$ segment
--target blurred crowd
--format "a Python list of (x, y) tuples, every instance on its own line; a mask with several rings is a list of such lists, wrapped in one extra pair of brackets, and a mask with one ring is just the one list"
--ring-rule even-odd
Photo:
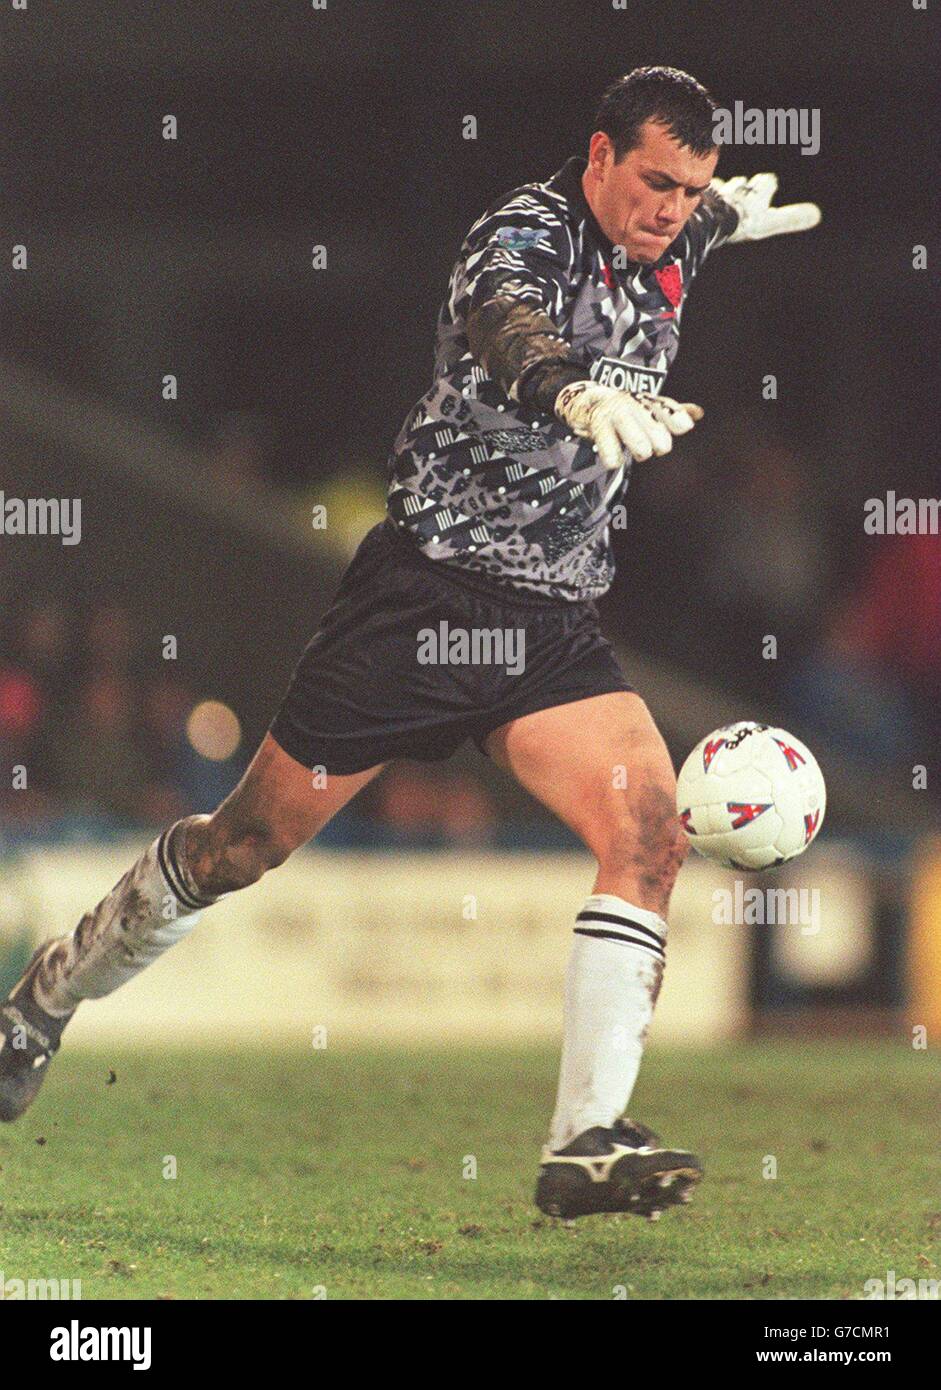
[(82, 616), (51, 600), (37, 602), (20, 615), (8, 614), (0, 648), (0, 807), (7, 826), (57, 825), (64, 819), (115, 825), (159, 823), (204, 807), (219, 792), (224, 793), (237, 775), (236, 758), (217, 763), (198, 755), (187, 735), (187, 719), (198, 700), (171, 661), (147, 660), (131, 613), (119, 603), (106, 603)]
[[(78, 836), (162, 825), (182, 815), (212, 810), (236, 783), (252, 750), (243, 746), (227, 758), (204, 757), (189, 725), (199, 699), (169, 660), (144, 656), (144, 643), (129, 611), (119, 603), (105, 603), (82, 616), (51, 600), (37, 602), (20, 615), (9, 615), (0, 637), (0, 829), (10, 833)], [(401, 764), (387, 771), (332, 828), (326, 842), (368, 844), (376, 847), (483, 848), (496, 843), (501, 832), (495, 800), (475, 771), (454, 764), (443, 768)]]
[[(860, 489), (840, 486), (757, 421), (720, 444), (712, 456), (678, 455), (668, 467), (650, 471), (628, 497), (628, 531), (615, 588), (605, 607), (606, 625), (644, 653), (658, 655), (741, 701), (741, 717), (763, 717), (767, 709), (788, 722), (794, 733), (896, 778), (900, 788), (911, 783), (911, 768), (920, 763), (928, 768), (928, 795), (941, 796), (941, 535), (866, 535)], [(930, 479), (911, 478), (911, 496), (927, 496)]]
[[(741, 717), (763, 717), (771, 710), (813, 746), (853, 758), (905, 788), (917, 764), (927, 767), (927, 796), (941, 799), (941, 535), (865, 536), (858, 517), (841, 530), (838, 509), (819, 495), (813, 473), (786, 448), (753, 437), (747, 450), (727, 454), (719, 467), (679, 458), (668, 470), (651, 471), (629, 499), (618, 581), (602, 607), (608, 633), (738, 699)], [(200, 698), (175, 665), (143, 640), (130, 608), (113, 601), (81, 613), (56, 600), (39, 600), (7, 615), (0, 636), (0, 816), (8, 831), (64, 833), (166, 823), (177, 816), (212, 809), (236, 783), (252, 751), (245, 743), (223, 758), (204, 756), (187, 725)], [(518, 800), (484, 759), (471, 752), (446, 765), (397, 764), (370, 786), (323, 837), (327, 843), (438, 848), (567, 842), (567, 836)], [(658, 551), (679, 534), (685, 538), (681, 555), (670, 547), (668, 565), (658, 565)]]
[[(737, 700), (739, 717), (777, 717), (813, 747), (856, 759), (903, 790), (917, 765), (927, 767), (927, 796), (941, 798), (941, 535), (865, 535), (858, 491), (848, 497), (763, 424), (753, 420), (705, 454), (689, 450), (635, 478), (626, 496), (623, 534), (614, 536), (619, 563), (616, 585), (601, 606), (608, 635)], [(163, 824), (180, 815), (212, 810), (235, 784), (253, 750), (246, 739), (223, 756), (208, 754), (189, 724), (203, 697), (139, 624), (145, 598), (137, 594), (81, 608), (50, 597), (7, 605), (0, 628), (0, 816), (4, 826), (30, 833)], [(444, 765), (406, 764), (390, 768), (339, 817), (324, 841), (375, 846), (464, 847), (571, 842), (475, 752)], [(332, 525), (343, 519), (345, 485), (351, 547), (364, 529), (364, 499), (382, 510), (381, 470), (351, 470), (330, 496)], [(231, 421), (219, 443), (220, 473), (247, 481), (263, 472), (262, 453), (249, 444), (244, 422)], [(928, 495), (924, 484), (913, 478), (911, 495)]]

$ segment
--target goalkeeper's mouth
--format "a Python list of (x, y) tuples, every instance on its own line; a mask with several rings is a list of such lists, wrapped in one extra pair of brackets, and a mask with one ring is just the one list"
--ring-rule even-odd
[(641, 234), (649, 240), (655, 241), (659, 243), (663, 243), (664, 247), (672, 242), (678, 234), (678, 231), (667, 233), (660, 232), (652, 229), (640, 228)]
[(641, 264), (649, 264), (656, 261), (663, 255), (679, 233), (663, 234), (640, 228), (636, 236), (632, 259)]

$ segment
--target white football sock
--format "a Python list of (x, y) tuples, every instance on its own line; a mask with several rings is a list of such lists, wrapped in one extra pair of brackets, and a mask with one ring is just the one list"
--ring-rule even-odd
[(185, 861), (183, 850), (186, 820), (178, 822), (156, 840), (91, 913), (85, 915), (72, 933), (51, 943), (36, 978), (37, 1001), (51, 1014), (61, 1016), (72, 1012), (83, 999), (103, 997), (127, 982), (189, 932), (199, 920), (202, 910), (217, 899), (199, 892)]
[(550, 1131), (550, 1148), (559, 1151), (583, 1131), (594, 1126), (610, 1127), (627, 1105), (635, 1083), (664, 968), (667, 923), (654, 912), (634, 906), (615, 895), (603, 894), (590, 896), (577, 919), (566, 984), (564, 1038), (556, 1107)]

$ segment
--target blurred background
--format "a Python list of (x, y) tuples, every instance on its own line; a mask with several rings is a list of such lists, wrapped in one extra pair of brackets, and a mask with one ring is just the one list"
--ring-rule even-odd
[[(604, 624), (679, 760), (711, 727), (743, 716), (782, 723), (813, 747), (828, 779), (830, 807), (821, 843), (795, 868), (795, 883), (826, 884), (823, 931), (710, 925), (710, 894), (729, 879), (698, 863), (685, 872), (678, 910), (693, 961), (666, 1012), (674, 1035), (786, 1026), (830, 1028), (941, 1019), (938, 840), (941, 811), (941, 535), (866, 535), (865, 500), (941, 494), (933, 386), (939, 347), (936, 270), (913, 270), (912, 251), (937, 224), (937, 137), (926, 117), (934, 65), (923, 13), (859, 0), (845, 43), (818, 4), (557, 3), (303, 3), (71, 3), (3, 14), (0, 72), (8, 98), (2, 141), (3, 220), (9, 267), (0, 279), (0, 485), (8, 496), (82, 498), (82, 543), (63, 547), (55, 537), (0, 536), (0, 786), (5, 974), (13, 977), (33, 935), (64, 930), (118, 876), (133, 846), (178, 815), (212, 809), (244, 769), (356, 543), (383, 513), (386, 455), (403, 418), (430, 380), (434, 322), (462, 236), (491, 200), (586, 150), (594, 103), (604, 84), (636, 65), (663, 61), (693, 71), (723, 106), (820, 108), (821, 150), (812, 158), (793, 148), (725, 148), (719, 174), (775, 169), (786, 201), (817, 200), (825, 212), (818, 232), (717, 252), (693, 289), (670, 393), (705, 405), (706, 421), (665, 466), (635, 469)], [(591, 870), (573, 839), (472, 749), (444, 766), (397, 765), (370, 787), (264, 899), (250, 897), (260, 921), (297, 919), (297, 970), (305, 970), (304, 935), (312, 916), (359, 946), (334, 964), (332, 1008), (369, 1011), (376, 998), (426, 1007), (434, 1025), (556, 1027), (567, 925)], [(451, 975), (440, 979), (442, 863), (465, 939)], [(404, 873), (399, 955), (375, 926)], [(327, 918), (323, 882), (349, 883), (352, 873), (364, 887), (355, 911), (341, 893)], [(169, 958), (154, 970), (168, 1010), (178, 982)], [(497, 881), (505, 888), (474, 918), (463, 903)], [(547, 884), (566, 885), (561, 908), (530, 909)], [(540, 932), (548, 943), (540, 980), (525, 973)], [(100, 1015), (118, 1020), (123, 994)]]

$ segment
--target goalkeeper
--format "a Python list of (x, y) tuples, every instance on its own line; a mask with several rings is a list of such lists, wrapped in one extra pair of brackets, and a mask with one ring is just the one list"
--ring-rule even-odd
[[(168, 828), (71, 934), (45, 942), (0, 1010), (0, 1117), (13, 1120), (31, 1103), (74, 1009), (121, 986), (190, 930), (205, 907), (254, 882), (314, 835), (392, 759), (444, 759), (469, 738), (579, 836), (598, 864), (591, 894), (577, 911), (565, 996), (564, 1041), (557, 1099), (535, 1197), (543, 1212), (568, 1217), (600, 1211), (630, 1211), (652, 1217), (689, 1197), (703, 1170), (694, 1153), (668, 1146), (626, 1114), (664, 969), (670, 894), (686, 848), (675, 814), (673, 766), (656, 724), (600, 632), (596, 601), (611, 584), (610, 508), (625, 491), (633, 464), (663, 456), (703, 418), (700, 406), (671, 399), (662, 389), (678, 348), (682, 313), (694, 277), (715, 247), (813, 227), (820, 213), (811, 203), (775, 209), (773, 175), (717, 181), (712, 99), (694, 78), (670, 68), (645, 68), (616, 81), (602, 96), (586, 158), (571, 158), (548, 180), (526, 184), (494, 202), (465, 237), (438, 320), (433, 381), (402, 427), (389, 460), (388, 517), (364, 539), (318, 632), (303, 655), (268, 734), (240, 784), (213, 814), (188, 817)], [(524, 664), (468, 663), (446, 651), (434, 664), (420, 658), (422, 636), (445, 625), (457, 634), (514, 633)]]

